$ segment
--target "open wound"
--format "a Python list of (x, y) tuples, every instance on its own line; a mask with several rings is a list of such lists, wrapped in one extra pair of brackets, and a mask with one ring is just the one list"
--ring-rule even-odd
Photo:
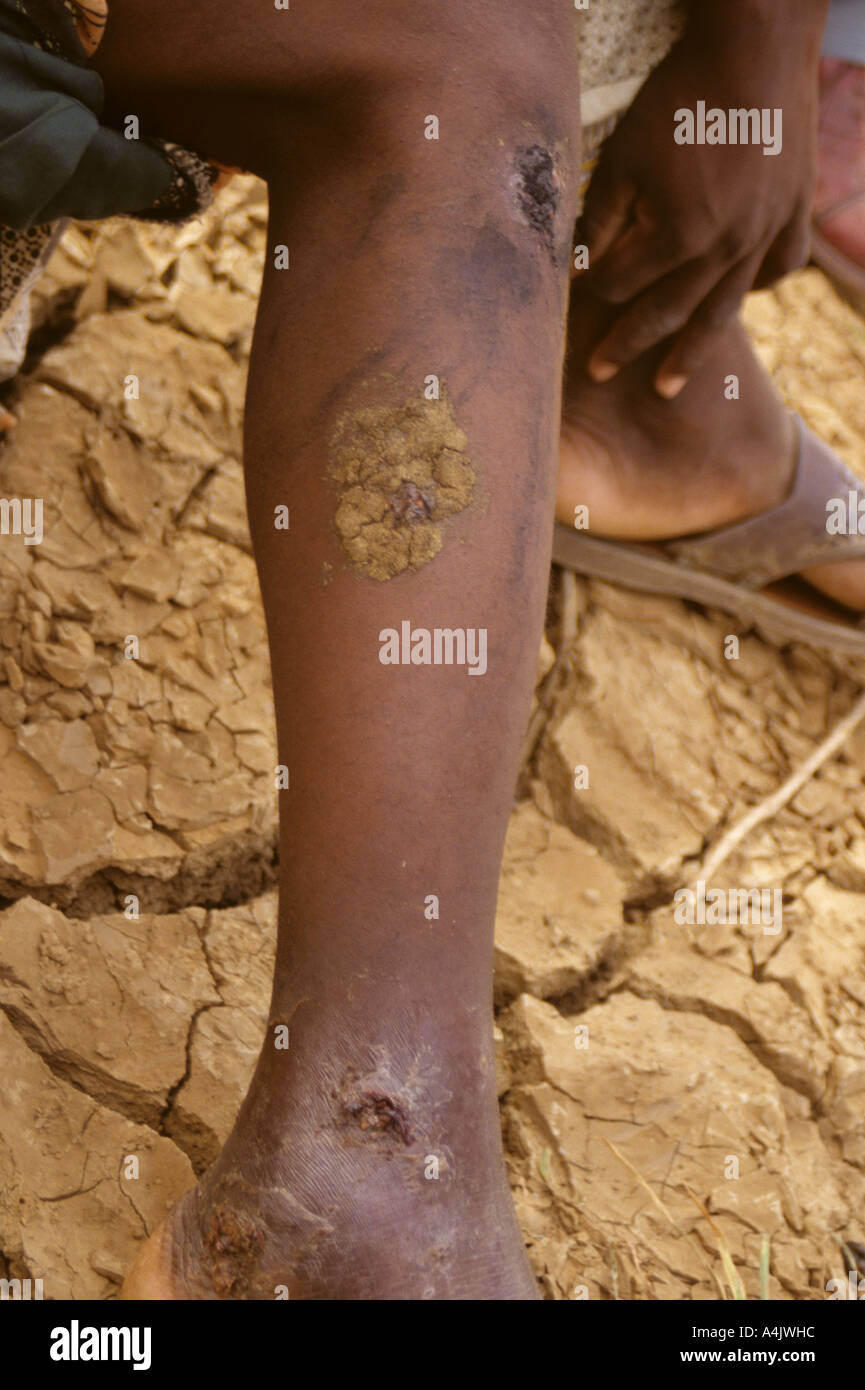
[(552, 156), (548, 150), (538, 144), (519, 152), (517, 163), (517, 180), (518, 200), (524, 218), (538, 235), (555, 261), (555, 221), (561, 197), (561, 182)]
[(469, 507), (475, 495), (476, 470), (467, 453), (468, 441), (447, 398), (428, 400), (421, 394), (399, 407), (373, 406), (346, 413), (339, 419), (331, 444), (329, 475), (341, 486), (341, 496), (334, 520), (340, 541), (355, 568), (372, 579), (387, 580), (406, 570), (417, 570), (436, 556), (443, 545), (444, 521)]

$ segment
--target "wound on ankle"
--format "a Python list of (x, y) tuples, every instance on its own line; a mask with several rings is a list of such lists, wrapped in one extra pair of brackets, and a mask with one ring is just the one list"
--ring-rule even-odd
[(245, 1294), (256, 1271), (266, 1243), (265, 1234), (252, 1219), (222, 1202), (213, 1206), (208, 1213), (204, 1227), (203, 1242), (210, 1268), (211, 1280), (214, 1291), (219, 1298), (238, 1298)]
[(407, 1107), (402, 1101), (377, 1088), (365, 1088), (353, 1091), (340, 1097), (340, 1114), (343, 1122), (371, 1138), (382, 1136), (407, 1146), (415, 1141)]

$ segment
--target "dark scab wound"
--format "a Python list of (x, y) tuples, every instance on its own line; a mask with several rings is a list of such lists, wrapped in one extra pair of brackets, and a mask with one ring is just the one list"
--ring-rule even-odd
[(435, 506), (435, 496), (436, 490), (434, 484), (424, 489), (409, 480), (404, 480), (391, 498), (390, 503), (391, 510), (399, 520), (417, 520), (429, 518), (433, 513)]
[(517, 163), (519, 176), (518, 196), (521, 209), (528, 222), (540, 236), (546, 247), (552, 252), (554, 248), (554, 230), (555, 218), (561, 196), (561, 182), (552, 157), (548, 150), (539, 145), (534, 145), (519, 153)]
[(414, 1137), (405, 1107), (400, 1101), (377, 1089), (365, 1089), (342, 1102), (342, 1113), (345, 1119), (354, 1124), (362, 1131), (371, 1135), (382, 1135), (396, 1139), (405, 1145), (412, 1144)]
[(266, 1243), (264, 1234), (250, 1218), (225, 1204), (217, 1204), (208, 1212), (204, 1227), (203, 1242), (208, 1258), (213, 1289), (219, 1298), (238, 1298), (246, 1292), (258, 1265)]

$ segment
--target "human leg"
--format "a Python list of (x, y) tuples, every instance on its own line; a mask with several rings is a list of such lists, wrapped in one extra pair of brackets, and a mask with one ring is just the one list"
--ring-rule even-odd
[[(178, 138), (217, 159), (256, 167), (270, 178), (270, 252), (251, 363), (245, 438), (249, 513), (270, 635), (280, 760), (291, 784), (281, 793), (280, 941), (270, 1023), (255, 1078), (233, 1133), (213, 1169), (173, 1215), (128, 1282), (129, 1297), (274, 1297), (283, 1286), (293, 1298), (530, 1298), (535, 1295), (503, 1178), (491, 1046), (492, 933), (499, 863), (529, 697), (546, 591), (571, 228), (575, 211), (578, 129), (568, 3), (555, 1), (537, 14), (506, 1), (484, 8), (482, 33), (457, 5), (440, 5), (421, 36), (412, 27), (419, 7), (399, 2), (345, 10), (342, 83), (317, 85), (298, 45), (290, 80), (262, 106), (262, 72), (249, 111), (267, 130), (226, 131), (213, 89), (221, 74), (192, 69), (191, 98), (182, 96), (183, 65), (167, 74)], [(486, 634), (486, 665), (382, 665), (380, 633), (408, 621), (415, 632), (445, 629)], [(346, 438), (358, 448), (367, 492), (379, 490), (389, 531), (382, 565), (393, 577), (374, 579), (344, 521)], [(129, 105), (120, 60), (140, 20), (131, 16), (132, 35), (105, 35), (104, 75)], [(153, 92), (132, 94), (150, 121), (163, 119)], [(399, 456), (406, 464), (402, 482), (380, 465)], [(223, 106), (241, 113), (244, 99), (233, 86)], [(273, 526), (279, 506), (290, 508), (290, 531)], [(428, 114), (438, 116), (439, 140), (425, 138)], [(290, 269), (275, 268), (276, 246), (288, 248)], [(418, 473), (434, 461), (434, 487)], [(396, 431), (418, 446), (401, 453)]]

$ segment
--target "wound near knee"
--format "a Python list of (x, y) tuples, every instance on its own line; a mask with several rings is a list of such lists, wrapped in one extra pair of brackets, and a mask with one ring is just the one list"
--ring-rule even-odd
[(542, 146), (537, 144), (518, 152), (516, 186), (518, 203), (523, 216), (530, 226), (537, 234), (555, 262), (555, 220), (561, 198), (561, 180), (550, 152)]
[(476, 470), (468, 455), (468, 438), (458, 425), (447, 397), (430, 401), (421, 394), (400, 407), (374, 406), (348, 412), (339, 419), (331, 444), (329, 472), (342, 490), (334, 521), (342, 546), (356, 570), (380, 582), (404, 572), (420, 569), (440, 552), (444, 538), (444, 522), (469, 507), (476, 493)]

